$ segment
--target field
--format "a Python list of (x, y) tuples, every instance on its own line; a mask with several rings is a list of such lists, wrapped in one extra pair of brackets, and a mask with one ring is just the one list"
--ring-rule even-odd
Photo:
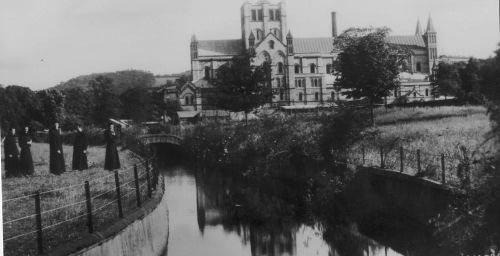
[[(115, 188), (115, 182), (113, 173), (103, 169), (105, 152), (105, 147), (91, 147), (88, 154), (89, 170), (79, 171), (71, 171), (72, 147), (64, 146), (66, 172), (59, 176), (49, 173), (49, 144), (34, 143), (31, 150), (35, 166), (35, 174), (28, 177), (2, 179), (2, 186), (4, 238), (4, 248), (7, 255), (36, 255), (36, 233), (22, 235), (35, 230), (35, 203), (33, 195), (36, 191), (41, 191), (41, 204), (44, 246), (46, 252), (58, 245), (81, 238), (87, 232), (84, 182), (89, 181), (95, 229), (98, 230), (112, 224), (112, 220), (117, 219), (117, 212)], [(123, 204), (125, 213), (134, 208), (134, 182), (123, 184), (133, 179), (133, 165), (142, 161), (128, 150), (119, 150), (122, 169), (118, 171), (122, 187)], [(144, 183), (144, 166), (138, 165), (142, 183)]]
[(400, 166), (400, 147), (404, 148), (405, 171), (416, 173), (416, 162), (416, 152), (420, 149), (421, 170), (440, 169), (441, 161), (441, 154), (444, 154), (446, 169), (451, 171), (448, 178), (453, 180), (459, 162), (469, 159), (473, 170), (479, 168), (483, 160), (495, 152), (493, 142), (488, 139), (488, 133), (490, 126), (486, 108), (478, 106), (465, 106), (459, 107), (410, 108), (375, 109), (375, 126), (367, 130), (363, 141), (353, 146), (351, 150), (359, 155), (362, 145), (365, 147), (367, 164), (380, 165), (380, 146), (383, 146), (385, 161), (386, 166), (398, 170)]

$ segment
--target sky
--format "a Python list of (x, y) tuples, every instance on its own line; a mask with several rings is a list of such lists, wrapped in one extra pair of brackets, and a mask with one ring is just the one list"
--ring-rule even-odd
[[(15, 84), (29, 87), (34, 90), (47, 88), (80, 75), (131, 69), (148, 71), (154, 74), (167, 74), (190, 70), (189, 44), (191, 35), (195, 34), (198, 39), (235, 39), (241, 36), (240, 11), (243, 0), (145, 0), (0, 0), (0, 84), (7, 85)], [(469, 56), (484, 58), (492, 56), (500, 39), (499, 26), (499, 0), (302, 0), (285, 0), (287, 8), (288, 26), (294, 37), (331, 37), (331, 23), (330, 12), (336, 11), (339, 32), (351, 27), (384, 26), (391, 28), (394, 35), (412, 35), (415, 31), (416, 23), (419, 18), (424, 30), (430, 14), (437, 32), (438, 54)]]

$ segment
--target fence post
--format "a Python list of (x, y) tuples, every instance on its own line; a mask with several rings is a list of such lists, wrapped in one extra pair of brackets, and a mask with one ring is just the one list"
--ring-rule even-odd
[(37, 238), (38, 251), (40, 255), (43, 254), (43, 238), (42, 227), (41, 210), (41, 206), (40, 193), (38, 190), (35, 195), (35, 204), (36, 218)]
[(420, 160), (421, 162), (420, 153), (420, 149), (417, 149), (417, 173), (419, 173), (420, 175), (421, 171), (421, 164)]
[(441, 174), (442, 184), (445, 184), (446, 183), (445, 172), (445, 162), (444, 155), (442, 152), (441, 157), (441, 166), (442, 172)]
[(383, 146), (380, 146), (380, 162), (381, 160), (380, 165), (381, 166), (379, 167), (384, 168), (384, 157), (383, 152), (384, 154), (383, 150)]
[(117, 200), (119, 216), (121, 218), (123, 218), (123, 211), (121, 199), (120, 183), (119, 178), (118, 171), (116, 170), (114, 171), (115, 177), (115, 182), (116, 190)]
[(403, 146), (400, 146), (400, 172), (403, 173), (404, 171), (404, 155)]
[(89, 233), (93, 233), (93, 228), (92, 211), (92, 206), (91, 202), (90, 189), (89, 182), (87, 181), (85, 181), (85, 189), (86, 203), (87, 209), (88, 227)]
[(365, 147), (366, 146), (362, 145), (362, 164), (364, 167), (365, 163)]
[(147, 182), (148, 196), (150, 199), (152, 196), (152, 191), (150, 178), (150, 174), (149, 161), (146, 161), (146, 178)]
[(135, 163), (134, 168), (134, 172), (135, 184), (136, 192), (137, 206), (140, 207), (141, 207), (140, 191), (139, 188), (139, 180), (138, 175), (137, 166)]

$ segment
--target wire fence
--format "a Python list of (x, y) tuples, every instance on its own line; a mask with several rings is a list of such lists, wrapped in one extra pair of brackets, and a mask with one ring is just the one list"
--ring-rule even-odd
[(480, 165), (472, 162), (468, 159), (450, 153), (434, 154), (418, 149), (409, 150), (401, 146), (390, 146), (361, 145), (356, 148), (352, 149), (348, 153), (347, 163), (355, 165), (369, 167), (377, 167), (411, 175), (451, 186), (458, 187), (470, 186), (473, 181), (473, 173), (479, 171)]
[(45, 191), (40, 191), (27, 195), (7, 199), (2, 202), (4, 208), (12, 212), (8, 219), (4, 219), (3, 225), (4, 233), (4, 250), (14, 255), (41, 255), (46, 252), (61, 244), (81, 238), (87, 233), (94, 233), (96, 228), (111, 223), (116, 219), (122, 218), (150, 199), (154, 190), (158, 188), (159, 172), (153, 163), (153, 157), (124, 170), (116, 170), (109, 174), (80, 183)]

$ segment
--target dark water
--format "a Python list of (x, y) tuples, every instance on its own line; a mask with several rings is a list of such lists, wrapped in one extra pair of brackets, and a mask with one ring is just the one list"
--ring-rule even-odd
[(168, 256), (191, 255), (253, 255), (295, 255), (300, 256), (329, 255), (439, 255), (433, 240), (429, 238), (429, 232), (418, 223), (413, 222), (408, 216), (399, 216), (390, 210), (385, 213), (358, 214), (345, 205), (346, 198), (325, 202), (313, 202), (321, 199), (315, 195), (321, 193), (307, 186), (309, 181), (303, 182), (295, 180), (268, 178), (269, 182), (259, 181), (259, 185), (247, 181), (237, 175), (205, 172), (196, 172), (183, 167), (175, 167), (164, 171), (169, 212), (169, 226)]

